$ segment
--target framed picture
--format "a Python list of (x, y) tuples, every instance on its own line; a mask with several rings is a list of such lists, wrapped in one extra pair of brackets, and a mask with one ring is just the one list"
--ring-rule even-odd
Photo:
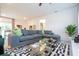
[(22, 25), (17, 25), (17, 27), (22, 29)]
[(29, 28), (29, 30), (36, 30), (36, 25), (30, 25)]

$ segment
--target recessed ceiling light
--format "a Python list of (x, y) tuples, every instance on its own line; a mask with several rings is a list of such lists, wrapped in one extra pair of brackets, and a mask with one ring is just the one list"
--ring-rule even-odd
[(28, 18), (24, 17), (24, 21), (25, 20)]

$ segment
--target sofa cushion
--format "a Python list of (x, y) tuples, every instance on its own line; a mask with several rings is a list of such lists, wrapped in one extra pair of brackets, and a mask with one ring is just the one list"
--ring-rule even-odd
[(33, 34), (35, 35), (31, 35), (35, 38), (37, 37), (38, 38), (42, 36), (43, 35), (37, 34)]
[(36, 30), (32, 30), (32, 34), (37, 34)]
[(32, 30), (28, 30), (28, 35), (32, 35), (33, 33), (33, 31)]
[(29, 35), (27, 34), (29, 33), (28, 30), (23, 30), (22, 28), (22, 32), (23, 36)]
[(22, 36), (22, 32), (21, 29), (18, 28), (13, 30), (13, 35), (18, 36)]
[(38, 34), (34, 34), (36, 35), (32, 35), (22, 36), (20, 37), (20, 41), (22, 41), (33, 40), (34, 38), (38, 38), (42, 35)]
[(51, 34), (49, 35), (53, 34), (52, 31), (44, 31), (45, 34)]
[(41, 30), (37, 30), (36, 33), (38, 34), (42, 34), (42, 31)]
[(37, 34), (36, 30), (31, 30), (33, 31), (32, 34)]
[(32, 36), (31, 36), (27, 35), (29, 36), (24, 36), (20, 37), (20, 40), (28, 40), (32, 39)]

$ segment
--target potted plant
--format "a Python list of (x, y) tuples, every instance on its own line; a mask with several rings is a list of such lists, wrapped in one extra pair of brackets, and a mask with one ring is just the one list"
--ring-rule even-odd
[(69, 25), (66, 27), (66, 32), (71, 39), (76, 32), (76, 27), (77, 29), (76, 25), (71, 25), (73, 24)]

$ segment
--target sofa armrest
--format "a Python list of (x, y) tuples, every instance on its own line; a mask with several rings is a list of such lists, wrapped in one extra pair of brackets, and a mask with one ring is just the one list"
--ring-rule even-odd
[(60, 41), (60, 37), (61, 38), (59, 35), (55, 34), (54, 34), (51, 36), (58, 41)]
[(19, 43), (20, 37), (18, 36), (12, 36), (12, 35), (8, 37), (9, 41), (9, 45), (11, 45), (11, 47), (16, 47)]
[(0, 38), (0, 46), (4, 46), (4, 39), (2, 38)]

